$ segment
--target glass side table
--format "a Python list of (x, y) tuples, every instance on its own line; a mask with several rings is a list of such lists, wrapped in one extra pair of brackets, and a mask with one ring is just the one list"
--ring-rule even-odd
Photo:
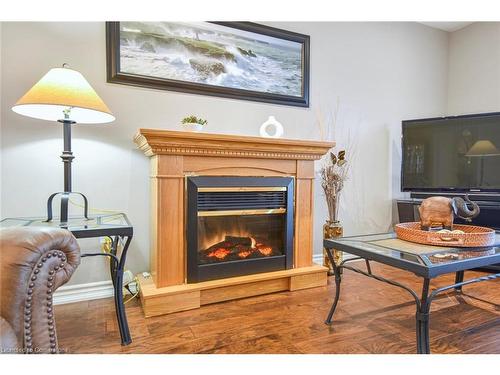
[[(133, 227), (124, 213), (97, 215), (89, 219), (82, 217), (69, 217), (68, 222), (62, 225), (57, 217), (49, 222), (44, 218), (7, 218), (0, 221), (0, 228), (20, 226), (41, 227), (57, 227), (67, 229), (78, 239), (87, 238), (108, 237), (111, 241), (111, 252), (85, 253), (80, 257), (101, 256), (106, 256), (110, 258), (110, 273), (114, 291), (114, 296), (115, 308), (120, 334), (122, 345), (127, 345), (132, 342), (125, 311), (123, 300), (123, 276), (125, 265), (127, 252), (133, 236)], [(122, 249), (118, 254), (118, 245), (121, 241), (123, 245)]]

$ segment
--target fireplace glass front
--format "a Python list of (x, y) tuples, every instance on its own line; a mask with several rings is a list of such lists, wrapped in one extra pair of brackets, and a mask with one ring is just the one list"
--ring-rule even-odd
[(272, 214), (235, 215), (225, 216), (198, 216), (198, 265), (230, 261), (280, 256), (284, 255), (285, 218), (284, 213)]
[(195, 282), (291, 268), (293, 259), (293, 178), (247, 177), (188, 177), (187, 243), (188, 251), (188, 282)]

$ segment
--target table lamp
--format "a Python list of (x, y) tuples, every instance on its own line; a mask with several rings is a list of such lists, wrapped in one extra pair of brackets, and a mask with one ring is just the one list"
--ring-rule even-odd
[(484, 157), (495, 156), (500, 156), (500, 150), (489, 140), (482, 139), (484, 140), (479, 140), (475, 142), (465, 155), (465, 156), (470, 157), (480, 157), (480, 185), (483, 185), (484, 173)]
[(472, 157), (495, 156), (500, 155), (500, 150), (489, 140), (477, 140), (474, 144), (468, 151), (465, 156)]
[(54, 68), (50, 70), (23, 96), (17, 102), (12, 108), (14, 112), (29, 117), (51, 121), (57, 121), (63, 124), (63, 137), (64, 149), (61, 156), (64, 166), (64, 191), (51, 194), (47, 202), (47, 221), (51, 221), (53, 217), (52, 212), (52, 204), (54, 197), (61, 195), (60, 214), (60, 226), (66, 225), (68, 220), (68, 206), (70, 195), (75, 194), (80, 195), (84, 202), (84, 216), (88, 220), (88, 201), (84, 194), (72, 191), (71, 176), (71, 163), (74, 158), (71, 148), (71, 126), (76, 123), (105, 123), (114, 121), (115, 119), (110, 110), (86, 80), (81, 73), (68, 68), (66, 63), (60, 68)]

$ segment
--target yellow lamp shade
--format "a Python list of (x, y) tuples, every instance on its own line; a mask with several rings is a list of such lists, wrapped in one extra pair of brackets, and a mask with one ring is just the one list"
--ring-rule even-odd
[[(46, 120), (54, 121), (68, 119), (78, 123), (104, 123), (114, 121), (115, 119), (110, 110), (86, 80), (81, 73), (71, 69), (62, 67), (64, 68), (53, 68), (40, 79), (24, 96), (20, 98), (12, 109), (16, 113), (30, 117)], [(67, 110), (69, 118), (64, 114)]]
[(500, 152), (490, 140), (479, 140), (474, 143), (474, 144), (469, 150), (466, 154), (466, 156), (471, 157), (492, 156), (496, 156), (500, 155)]

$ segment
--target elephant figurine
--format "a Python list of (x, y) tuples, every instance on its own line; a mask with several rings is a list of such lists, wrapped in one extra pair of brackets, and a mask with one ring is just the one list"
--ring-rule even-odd
[[(423, 200), (419, 208), (421, 228), (423, 230), (429, 230), (433, 226), (441, 225), (445, 229), (452, 230), (454, 218), (456, 216), (470, 222), (474, 218), (480, 213), (480, 207), (469, 199), (468, 195), (465, 195), (465, 200), (460, 197), (449, 198), (440, 196), (431, 197)], [(472, 211), (468, 208), (467, 203), (472, 204)]]

